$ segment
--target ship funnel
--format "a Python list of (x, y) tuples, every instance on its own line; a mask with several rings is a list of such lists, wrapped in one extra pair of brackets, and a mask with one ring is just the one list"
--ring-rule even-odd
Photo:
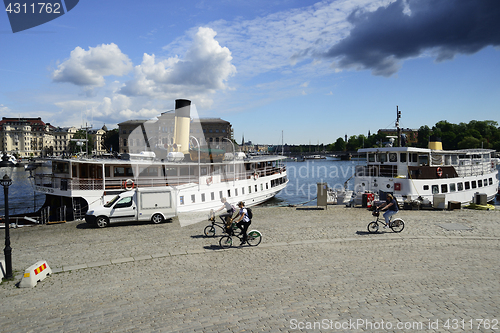
[(442, 146), (441, 137), (431, 136), (429, 141), (428, 148), (432, 150), (443, 150)]
[(181, 152), (185, 154), (189, 154), (189, 147), (190, 125), (190, 111), (191, 101), (183, 99), (176, 99), (175, 102), (175, 118), (174, 141), (174, 145), (176, 151)]

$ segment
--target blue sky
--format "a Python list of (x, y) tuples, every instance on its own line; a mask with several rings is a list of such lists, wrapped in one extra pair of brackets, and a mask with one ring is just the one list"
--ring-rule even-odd
[(232, 123), (237, 142), (243, 137), (256, 143), (280, 144), (282, 130), (285, 143), (333, 143), (339, 137), (363, 134), (394, 126), (397, 104), (402, 111), (401, 126), (412, 128), (434, 124), (441, 120), (457, 123), (473, 120), (492, 120), (500, 122), (500, 3), (495, 0), (405, 0), (271, 1), (184, 1), (180, 2), (115, 0), (97, 1), (85, 0), (59, 18), (29, 30), (12, 33), (6, 12), (0, 14), (0, 114), (4, 117), (39, 117), (56, 126), (81, 126), (85, 121), (97, 128), (105, 124), (110, 128), (123, 121), (131, 119), (149, 119), (174, 107), (174, 99), (191, 98), (200, 117), (220, 117)]

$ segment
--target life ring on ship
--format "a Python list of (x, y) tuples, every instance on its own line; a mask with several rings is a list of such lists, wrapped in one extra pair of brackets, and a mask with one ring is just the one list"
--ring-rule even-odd
[(441, 177), (443, 173), (441, 166), (440, 168), (439, 166), (436, 170), (438, 178), (439, 177)]
[(256, 181), (259, 177), (258, 173), (255, 172), (254, 174), (254, 178)]
[(128, 179), (122, 183), (122, 187), (126, 189), (128, 191), (132, 190), (135, 186), (134, 181), (132, 179)]
[(213, 180), (212, 177), (207, 177), (206, 181), (207, 185), (208, 185), (212, 184)]

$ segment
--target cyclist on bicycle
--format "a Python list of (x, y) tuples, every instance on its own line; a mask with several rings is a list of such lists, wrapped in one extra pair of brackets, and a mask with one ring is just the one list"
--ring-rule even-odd
[(389, 221), (390, 217), (396, 214), (399, 210), (398, 204), (396, 200), (391, 194), (387, 194), (386, 201), (385, 203), (377, 207), (376, 209), (379, 210), (384, 211), (382, 210), (387, 210), (383, 215), (385, 219), (385, 224), (384, 228), (388, 228), (389, 226)]
[(236, 224), (242, 231), (242, 237), (240, 245), (243, 245), (247, 240), (247, 231), (251, 223), (251, 219), (248, 216), (247, 210), (244, 206), (244, 202), (241, 201), (237, 204), (240, 209), (238, 214), (239, 218), (236, 222)]
[(225, 219), (227, 229), (228, 228), (230, 227), (230, 220), (233, 215), (234, 211), (234, 207), (228, 202), (227, 201), (225, 197), (221, 198), (221, 200), (222, 204), (224, 205), (215, 212), (217, 212), (223, 210), (224, 208), (226, 209), (226, 213), (225, 214), (221, 214), (220, 217)]

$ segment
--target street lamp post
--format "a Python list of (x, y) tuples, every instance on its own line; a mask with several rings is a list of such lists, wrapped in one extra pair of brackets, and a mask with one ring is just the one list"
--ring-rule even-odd
[[(9, 226), (10, 223), (9, 218), (8, 193), (8, 187), (12, 184), (12, 180), (6, 173), (0, 181), (0, 183), (4, 188), (5, 214), (4, 224), (5, 222), (5, 249), (4, 247), (5, 264), (6, 266), (4, 279), (13, 279), (12, 266), (12, 249), (10, 245), (10, 241)], [(9, 159), (5, 152), (0, 163), (0, 167), (12, 168), (14, 165)]]

